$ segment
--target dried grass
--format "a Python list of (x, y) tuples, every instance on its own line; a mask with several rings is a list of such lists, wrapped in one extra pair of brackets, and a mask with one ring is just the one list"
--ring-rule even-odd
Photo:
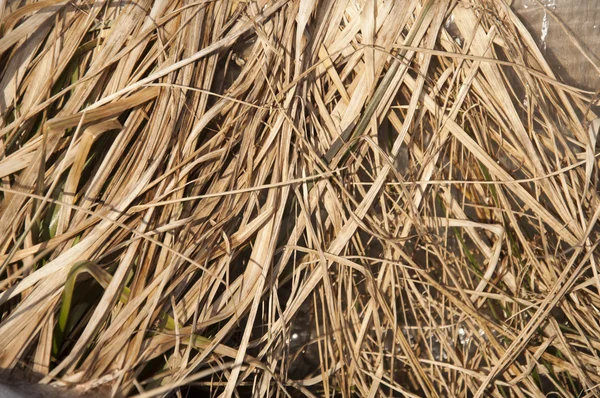
[(596, 190), (597, 168), (593, 94), (559, 83), (522, 24), (504, 2), (432, 0), (385, 1), (150, 1), (106, 2), (45, 0), (38, 2), (0, 2), (0, 190), (0, 368), (43, 375), (42, 381), (85, 391), (109, 387), (114, 395), (160, 396), (192, 382), (214, 394), (269, 396), (543, 396), (553, 390), (562, 396), (595, 395), (600, 381), (600, 282), (596, 260), (600, 203)]

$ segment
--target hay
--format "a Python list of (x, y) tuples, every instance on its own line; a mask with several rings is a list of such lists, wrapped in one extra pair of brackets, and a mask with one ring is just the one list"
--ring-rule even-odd
[(431, 0), (371, 2), (325, 1), (103, 2), (46, 0), (35, 3), (7, 2), (0, 7), (0, 179), (0, 368), (43, 376), (42, 382), (88, 391), (108, 387), (115, 395), (161, 396), (191, 384), (215, 394), (275, 396), (527, 396), (595, 394), (600, 380), (600, 281), (596, 261), (600, 202), (596, 190), (597, 168), (593, 94), (559, 83), (523, 25), (504, 2)]

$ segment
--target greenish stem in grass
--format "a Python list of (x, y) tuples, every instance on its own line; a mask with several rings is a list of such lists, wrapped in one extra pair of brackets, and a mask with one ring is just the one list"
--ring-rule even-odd
[[(571, 387), (571, 391), (575, 393), (577, 390), (577, 389), (574, 382), (572, 377), (571, 376), (570, 372), (566, 372), (566, 376), (569, 382), (569, 384)], [(559, 349), (556, 349), (556, 356), (560, 359), (564, 360), (565, 359), (562, 353)], [(553, 373), (552, 373), (555, 379), (557, 379), (554, 375)]]
[[(57, 228), (58, 224), (58, 218), (60, 214), (60, 207), (54, 204), (52, 213), (50, 217), (50, 222), (49, 222), (47, 227), (48, 237), (50, 239), (54, 238), (56, 235)], [(60, 201), (63, 198), (59, 198)]]
[(549, 374), (553, 377), (555, 377), (555, 374), (552, 363), (542, 358), (541, 363), (545, 366), (548, 371)]
[[(73, 295), (76, 279), (81, 273), (86, 272), (90, 274), (105, 290), (113, 277), (93, 261), (82, 261), (73, 265), (71, 270), (68, 275), (64, 286), (58, 321), (54, 331), (52, 353), (55, 358), (58, 354), (63, 342), (67, 327), (71, 310)], [(173, 318), (164, 312), (161, 316), (162, 322), (162, 327), (171, 331), (176, 330), (175, 322)], [(211, 339), (201, 336), (195, 336), (190, 344), (201, 347), (211, 342)], [(128, 302), (130, 294), (130, 288), (125, 285), (119, 299), (124, 305)]]
[(541, 387), (541, 379), (539, 373), (537, 369), (537, 367), (533, 367), (531, 374), (532, 374), (532, 378), (533, 378), (537, 385)]
[(483, 272), (479, 267), (476, 260), (463, 238), (458, 228), (456, 227), (452, 227), (453, 231), (463, 250), (466, 254), (468, 262), (471, 267), (478, 276), (483, 277)]
[(510, 393), (509, 395), (508, 393), (504, 387), (504, 386), (499, 385), (498, 388), (500, 392), (500, 394), (504, 397), (510, 397)]
[[(491, 184), (487, 185), (487, 189), (489, 189), (490, 193), (496, 207), (499, 203), (498, 195), (497, 194), (496, 187), (494, 184)], [(490, 173), (486, 166), (480, 161), (478, 161), (479, 166), (486, 181), (492, 181), (492, 178)]]
[(99, 268), (95, 262), (89, 261), (83, 261), (75, 264), (72, 268), (68, 275), (64, 286), (61, 305), (57, 324), (54, 331), (52, 352), (54, 356), (58, 355), (59, 350), (62, 344), (71, 308), (72, 298), (76, 280), (78, 275), (84, 272), (88, 272), (101, 284), (102, 284), (96, 277), (94, 268)]
[[(459, 243), (463, 250), (466, 254), (469, 265), (478, 276), (483, 277), (483, 272), (479, 267), (475, 258), (463, 239), (461, 234), (459, 228), (455, 227), (451, 227)], [(436, 200), (444, 213), (446, 212), (446, 208), (442, 200), (439, 196), (436, 196)]]
[[(458, 241), (466, 255), (469, 265), (474, 272), (481, 278), (483, 278), (483, 272), (480, 268), (477, 261), (466, 243), (462, 237), (460, 230), (456, 227), (451, 227)], [(488, 306), (493, 316), (497, 321), (501, 321), (502, 319), (498, 313), (494, 305), (488, 303)], [(436, 199), (444, 212), (446, 211), (445, 207), (441, 198), (437, 195)], [(504, 310), (503, 306), (500, 307)]]
[(575, 335), (579, 334), (579, 331), (575, 329), (562, 324), (559, 324), (559, 328), (563, 331), (569, 333), (575, 334)]

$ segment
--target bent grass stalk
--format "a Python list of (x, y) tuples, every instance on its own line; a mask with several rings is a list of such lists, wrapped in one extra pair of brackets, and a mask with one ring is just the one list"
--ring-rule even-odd
[[(52, 351), (54, 358), (58, 355), (63, 344), (73, 300), (73, 294), (77, 277), (84, 272), (89, 274), (103, 289), (106, 289), (112, 279), (111, 275), (103, 269), (94, 261), (81, 261), (74, 265), (69, 273), (65, 282), (59, 314), (58, 321), (54, 330)], [(175, 331), (176, 327), (174, 319), (165, 312), (162, 317), (164, 320), (162, 327), (166, 330), (171, 331)], [(198, 347), (205, 346), (213, 340), (200, 336), (194, 336), (194, 344)], [(125, 305), (128, 302), (130, 294), (130, 288), (125, 286), (118, 300)]]

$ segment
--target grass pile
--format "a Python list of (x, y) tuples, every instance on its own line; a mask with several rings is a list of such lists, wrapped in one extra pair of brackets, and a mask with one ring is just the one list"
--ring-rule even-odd
[(216, 396), (449, 396), (542, 397), (553, 391), (560, 396), (597, 395), (600, 378), (600, 281), (597, 261), (599, 203), (594, 95), (558, 82), (534, 41), (504, 1), (407, 0), (403, 1), (322, 0), (114, 1), (16, 1), (0, 2), (0, 367), (15, 374), (38, 374), (42, 383), (144, 397), (181, 393), (187, 384)]

